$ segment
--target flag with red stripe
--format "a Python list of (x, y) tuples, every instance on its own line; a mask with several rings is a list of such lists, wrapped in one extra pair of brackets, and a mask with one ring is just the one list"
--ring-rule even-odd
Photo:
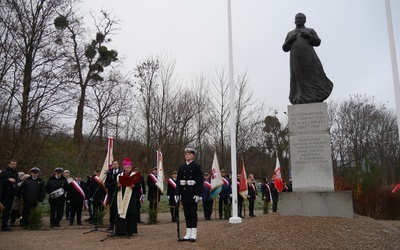
[(278, 192), (282, 192), (283, 188), (283, 182), (281, 174), (281, 170), (278, 156), (277, 154), (276, 161), (276, 166), (274, 172), (273, 179), (274, 177), (274, 185)]

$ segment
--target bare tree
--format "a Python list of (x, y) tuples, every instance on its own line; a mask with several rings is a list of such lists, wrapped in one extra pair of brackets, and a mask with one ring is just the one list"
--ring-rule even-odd
[(210, 81), (213, 87), (213, 91), (211, 91), (211, 97), (213, 101), (214, 106), (213, 111), (216, 118), (214, 122), (210, 123), (214, 126), (214, 145), (218, 146), (217, 151), (220, 156), (221, 168), (226, 168), (227, 161), (229, 157), (225, 156), (227, 136), (228, 121), (229, 115), (229, 85), (227, 82), (227, 77), (223, 71), (220, 73), (216, 71), (215, 77)]
[[(26, 143), (29, 141), (28, 132), (32, 132), (40, 130), (44, 126), (48, 126), (48, 121), (53, 117), (60, 113), (56, 106), (66, 101), (60, 94), (62, 90), (62, 83), (59, 78), (60, 66), (59, 58), (60, 56), (53, 43), (55, 39), (51, 23), (57, 9), (63, 7), (63, 1), (48, 1), (44, 0), (38, 1), (26, 1), (8, 0), (0, 2), (0, 20), (1, 28), (4, 32), (2, 38), (2, 56), (6, 61), (3, 62), (3, 67), (1, 75), (2, 81), (6, 81), (5, 88), (11, 105), (15, 102), (19, 110), (18, 129), (18, 134), (15, 139), (12, 157), (17, 157), (20, 155), (28, 155), (30, 150), (36, 149), (32, 143)], [(9, 115), (7, 115), (5, 120), (1, 120), (8, 123)], [(24, 146), (29, 144), (29, 148)]]
[(150, 58), (137, 65), (135, 69), (135, 78), (137, 79), (136, 86), (139, 90), (141, 102), (138, 102), (140, 108), (141, 114), (145, 121), (145, 136), (146, 148), (145, 163), (148, 167), (151, 154), (152, 145), (151, 130), (151, 113), (154, 103), (154, 98), (157, 93), (159, 72), (160, 64), (159, 59), (154, 59)]
[(78, 104), (74, 129), (74, 142), (80, 146), (83, 142), (83, 132), (84, 110), (88, 88), (95, 86), (104, 80), (102, 74), (107, 67), (118, 60), (118, 54), (116, 50), (110, 49), (105, 45), (111, 42), (111, 37), (115, 31), (116, 19), (112, 17), (111, 13), (105, 11), (101, 11), (101, 16), (97, 18), (93, 16), (95, 27), (97, 30), (95, 36), (91, 39), (86, 38), (87, 33), (82, 26), (82, 17), (78, 16), (73, 0), (54, 20), (54, 26), (59, 30), (57, 42), (60, 46), (59, 47), (63, 52), (65, 61), (68, 66), (65, 69), (65, 77), (72, 83), (78, 86), (80, 90), (78, 96)]
[(249, 170), (254, 172), (257, 164), (250, 164), (252, 159), (255, 155), (251, 154), (247, 154), (248, 150), (255, 145), (260, 145), (262, 142), (262, 131), (259, 125), (262, 121), (265, 116), (263, 104), (257, 104), (253, 98), (252, 93), (249, 89), (247, 84), (248, 84), (247, 74), (246, 73), (238, 77), (236, 89), (238, 97), (235, 104), (236, 108), (236, 135), (238, 158), (237, 162), (241, 162), (240, 159), (241, 158), (246, 162)]
[[(354, 181), (361, 182), (365, 174), (372, 173), (374, 168), (375, 179), (379, 179), (382, 183), (388, 181), (388, 177), (386, 174), (388, 166), (397, 165), (393, 162), (398, 162), (399, 156), (398, 134), (396, 120), (393, 112), (389, 111), (384, 105), (375, 103), (373, 98), (359, 95), (355, 95), (346, 100), (331, 107), (337, 112), (330, 112), (331, 116), (331, 124), (332, 146), (333, 155), (336, 160), (338, 166), (342, 171), (346, 170), (352, 176), (346, 176)], [(391, 166), (392, 172), (396, 172)]]

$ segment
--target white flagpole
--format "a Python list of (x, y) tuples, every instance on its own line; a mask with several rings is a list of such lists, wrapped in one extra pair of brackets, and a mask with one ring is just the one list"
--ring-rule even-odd
[(234, 99), (235, 101), (235, 87), (233, 73), (233, 56), (232, 35), (231, 12), (231, 0), (227, 0), (228, 2), (228, 32), (229, 54), (229, 71), (230, 93), (230, 115), (231, 125), (230, 123), (231, 129), (231, 154), (232, 186), (232, 216), (229, 220), (229, 223), (236, 224), (241, 223), (242, 219), (238, 215), (238, 192), (236, 183), (237, 173), (236, 150), (236, 126), (235, 128), (236, 113)]
[(389, 37), (389, 41), (391, 56), (392, 71), (393, 77), (394, 90), (395, 94), (396, 110), (397, 117), (398, 131), (400, 134), (400, 120), (399, 122), (400, 114), (400, 87), (398, 70), (396, 54), (395, 46), (394, 41), (393, 27), (392, 20), (390, 2), (390, 0), (385, 0), (386, 12), (388, 31)]

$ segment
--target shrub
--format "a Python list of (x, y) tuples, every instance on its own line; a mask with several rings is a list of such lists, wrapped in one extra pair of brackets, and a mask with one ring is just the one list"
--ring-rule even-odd
[(29, 221), (29, 229), (36, 230), (38, 230), (42, 228), (43, 224), (43, 214), (42, 209), (40, 204), (39, 204), (34, 208), (33, 208), (30, 214)]

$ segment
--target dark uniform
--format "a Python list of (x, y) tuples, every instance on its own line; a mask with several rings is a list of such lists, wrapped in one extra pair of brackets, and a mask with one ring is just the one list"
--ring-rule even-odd
[(277, 212), (278, 196), (278, 191), (275, 187), (274, 185), (274, 181), (273, 179), (267, 184), (269, 185), (272, 199), (272, 204), (273, 202), (272, 206), (273, 212)]
[[(203, 186), (203, 175), (201, 170), (201, 166), (193, 161), (185, 163), (179, 167), (177, 183), (176, 195), (180, 195), (185, 217), (187, 233), (181, 240), (194, 242), (197, 240), (192, 236), (196, 237), (197, 232), (197, 228), (198, 216), (197, 217), (198, 198), (202, 199), (201, 198)], [(186, 149), (184, 154), (191, 153), (194, 155), (195, 151), (192, 149)]]
[(254, 210), (254, 206), (257, 195), (257, 191), (254, 183), (249, 183), (248, 181), (248, 191), (249, 209), (249, 216), (251, 217), (255, 217)]
[(240, 187), (240, 178), (238, 178), (237, 181), (237, 187), (238, 193), (237, 191), (238, 203), (238, 217), (243, 218), (242, 211), (243, 198), (239, 191)]
[[(158, 189), (157, 184), (156, 186), (157, 175), (153, 173), (152, 173), (148, 175), (147, 180), (148, 192), (148, 196), (149, 206), (150, 210), (155, 210), (157, 207), (157, 203), (158, 205), (160, 197), (162, 194)], [(157, 168), (153, 168), (153, 170), (157, 170)]]
[[(97, 175), (93, 175), (89, 180), (87, 184), (88, 186), (88, 191), (89, 197), (93, 210), (93, 211), (91, 219), (95, 221), (96, 223), (97, 215), (98, 211), (105, 209), (102, 205), (102, 200), (103, 202), (106, 193), (105, 186), (99, 184), (99, 182), (95, 180), (99, 177)], [(101, 171), (97, 172), (100, 173), (100, 172)]]
[[(57, 197), (49, 197), (50, 211), (50, 227), (60, 227), (60, 222), (63, 216), (65, 199), (65, 195), (63, 194)], [(55, 191), (58, 190), (63, 190), (65, 194), (68, 185), (68, 183), (67, 179), (63, 176), (61, 174), (58, 178), (57, 174), (55, 175), (50, 177), (46, 184), (46, 191), (49, 195)], [(57, 173), (62, 173), (63, 169), (61, 168), (56, 168), (55, 171)]]
[[(9, 166), (8, 166), (4, 168), (0, 174), (0, 178), (2, 186), (3, 191), (2, 192), (1, 202), (5, 208), (2, 212), (2, 230), (5, 231), (9, 231), (12, 229), (8, 226), (8, 222), (11, 209), (15, 196), (18, 192), (18, 175), (17, 171), (13, 168)], [(8, 178), (12, 178), (16, 180), (15, 182), (10, 182)]]
[[(38, 177), (34, 178), (30, 176), (22, 182), (19, 191), (19, 195), (23, 200), (24, 205), (23, 206), (23, 214), (22, 216), (26, 229), (29, 225), (29, 219), (30, 213), (38, 204), (38, 202), (43, 202), (44, 198), (45, 198), (46, 192), (45, 182), (42, 178)], [(37, 173), (41, 170), (35, 167), (30, 170), (33, 173)]]
[[(171, 177), (168, 181), (167, 191), (167, 195), (169, 203), (170, 208), (171, 218), (172, 222), (176, 222), (178, 213), (179, 213), (179, 208), (177, 203), (174, 198), (176, 191), (177, 183), (177, 179), (178, 178), (174, 179)], [(177, 174), (177, 171), (173, 171), (172, 174)]]
[[(228, 205), (228, 202), (231, 197), (231, 184), (229, 178), (228, 178), (224, 176), (221, 178), (224, 178), (224, 183), (222, 187), (221, 191), (219, 195), (219, 218), (222, 219), (223, 217), (225, 207)], [(223, 171), (222, 169), (221, 172)]]
[[(211, 181), (209, 177), (208, 179), (204, 179), (203, 184), (202, 198), (203, 204), (203, 208), (204, 216), (205, 220), (211, 220), (212, 210), (213, 200), (211, 197)], [(204, 176), (209, 176), (209, 173), (205, 172), (207, 173), (204, 173)]]
[[(67, 193), (67, 202), (69, 203), (70, 209), (70, 219), (69, 217), (70, 222), (69, 225), (73, 225), (75, 217), (75, 213), (77, 218), (77, 223), (78, 225), (82, 225), (82, 220), (81, 222), (82, 214), (82, 210), (85, 200), (86, 202), (88, 198), (87, 191), (87, 186), (86, 182), (82, 181), (74, 181), (68, 184)], [(83, 192), (84, 196), (80, 193), (79, 189), (77, 189), (74, 185), (74, 184), (79, 185), (79, 186)]]
[(115, 219), (117, 215), (116, 198), (115, 193), (116, 195), (117, 183), (117, 176), (120, 172), (119, 168), (115, 170), (114, 169), (110, 169), (107, 173), (106, 175), (105, 186), (107, 190), (109, 205), (110, 210), (109, 219), (109, 225), (107, 229), (111, 230), (115, 224)]
[[(137, 223), (143, 223), (141, 220), (141, 215), (140, 211), (142, 202), (144, 202), (144, 199), (146, 191), (146, 187), (144, 178), (141, 174), (140, 179), (140, 188), (136, 189), (135, 189), (137, 193), (136, 196), (136, 207), (137, 211), (136, 214), (136, 219)], [(139, 168), (135, 168), (137, 169), (138, 172), (139, 170)]]
[(264, 202), (264, 214), (266, 214), (268, 213), (268, 209), (269, 203), (270, 203), (272, 198), (271, 197), (271, 193), (270, 188), (267, 181), (267, 180), (266, 176), (263, 180), (261, 187), (262, 198)]

